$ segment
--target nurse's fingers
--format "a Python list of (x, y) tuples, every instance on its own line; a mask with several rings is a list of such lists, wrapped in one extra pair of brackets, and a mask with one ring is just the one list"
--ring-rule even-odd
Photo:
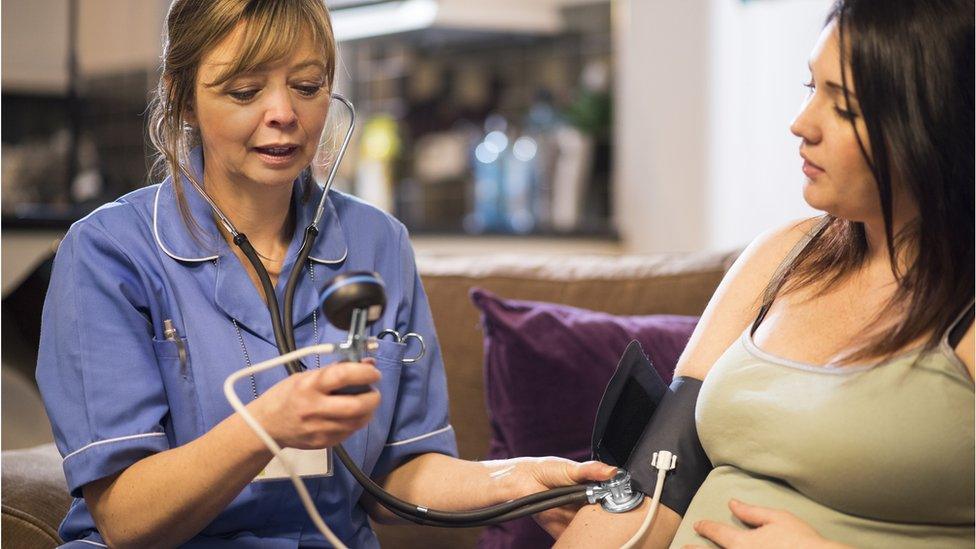
[(323, 419), (358, 419), (371, 415), (379, 405), (381, 397), (378, 391), (373, 390), (368, 392), (355, 395), (324, 395), (312, 416)]
[(348, 435), (363, 428), (370, 422), (365, 419), (354, 419), (356, 420), (346, 419), (341, 420), (335, 419), (330, 419), (318, 425), (317, 431), (332, 436)]
[(371, 385), (378, 382), (381, 377), (379, 370), (369, 363), (359, 363), (346, 362), (332, 364), (317, 371), (316, 387), (320, 391), (327, 394), (350, 385)]
[(617, 468), (597, 461), (582, 462), (584, 463), (575, 464), (567, 471), (569, 476), (573, 483), (581, 484), (592, 481), (605, 481), (611, 479), (617, 471)]

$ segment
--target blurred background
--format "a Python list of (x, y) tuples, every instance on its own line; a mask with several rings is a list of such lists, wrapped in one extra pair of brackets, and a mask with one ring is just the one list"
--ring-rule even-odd
[[(787, 129), (805, 94), (806, 58), (820, 30), (828, 0), (329, 0), (341, 58), (336, 88), (357, 105), (360, 124), (336, 185), (394, 214), (408, 226), (420, 253), (523, 251), (622, 254), (734, 249), (766, 228), (812, 212), (802, 202), (797, 142)], [(71, 223), (103, 203), (144, 184), (151, 159), (145, 136), (145, 105), (158, 77), (161, 32), (169, 0), (5, 0), (2, 4), (2, 198), (3, 290), (5, 296)]]
[[(813, 213), (802, 201), (798, 142), (787, 129), (805, 94), (806, 63), (830, 0), (329, 0), (341, 57), (336, 88), (356, 104), (360, 123), (336, 185), (394, 214), (407, 225), (420, 256), (516, 254), (523, 258), (546, 254), (609, 256), (737, 250), (765, 229)], [(2, 46), (0, 192), (3, 299), (3, 417), (38, 419), (3, 422), (3, 448), (50, 441), (50, 431), (32, 385), (41, 307), (56, 243), (71, 224), (99, 205), (147, 183), (146, 102), (158, 79), (162, 25), (170, 0), (3, 0), (0, 10)], [(12, 365), (23, 375), (8, 376)]]

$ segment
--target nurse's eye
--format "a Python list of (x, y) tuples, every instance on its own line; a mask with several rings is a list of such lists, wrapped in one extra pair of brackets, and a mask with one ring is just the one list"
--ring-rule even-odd
[(298, 92), (301, 95), (305, 97), (314, 97), (319, 93), (323, 86), (321, 85), (298, 85), (294, 87)]
[(236, 90), (227, 92), (227, 94), (235, 100), (239, 102), (247, 102), (253, 99), (256, 95), (258, 91), (257, 89), (245, 89), (243, 90)]
[(803, 87), (807, 88), (808, 92), (808, 94), (812, 94), (816, 90), (816, 86), (813, 80), (811, 79), (812, 80), (802, 83)]

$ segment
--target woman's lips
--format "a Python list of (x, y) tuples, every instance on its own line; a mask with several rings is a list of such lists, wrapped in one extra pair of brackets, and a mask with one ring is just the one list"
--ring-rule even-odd
[(816, 165), (805, 159), (802, 168), (803, 173), (809, 178), (813, 179), (825, 173), (824, 169)]

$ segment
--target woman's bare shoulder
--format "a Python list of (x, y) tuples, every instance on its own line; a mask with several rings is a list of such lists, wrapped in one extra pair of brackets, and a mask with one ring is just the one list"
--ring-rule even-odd
[(797, 244), (814, 233), (823, 222), (823, 217), (806, 218), (792, 221), (763, 232), (754, 239), (742, 254), (753, 269), (765, 267), (770, 276)]
[(755, 318), (758, 313), (763, 292), (778, 268), (795, 247), (818, 228), (823, 218), (816, 217), (791, 222), (767, 231), (756, 237), (745, 249), (726, 274), (707, 306), (696, 329), (678, 363), (676, 374), (703, 379), (715, 361)]
[(976, 379), (976, 374), (974, 374), (974, 355), (976, 355), (976, 335), (974, 335), (974, 328), (976, 328), (976, 324), (970, 326), (959, 342), (955, 349), (956, 354), (966, 367), (970, 376), (970, 380)]

